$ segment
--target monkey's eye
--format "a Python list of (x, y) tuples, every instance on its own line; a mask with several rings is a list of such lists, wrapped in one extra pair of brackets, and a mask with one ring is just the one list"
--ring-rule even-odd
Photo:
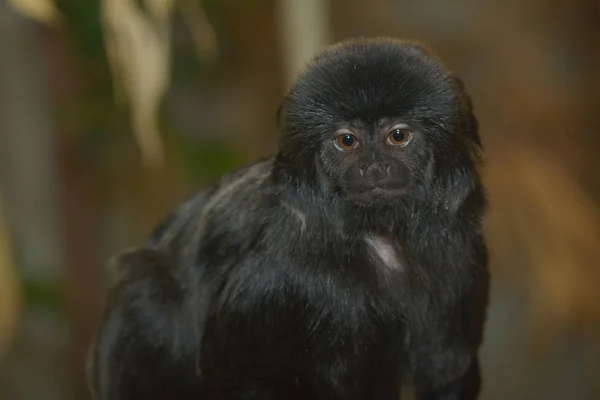
[(394, 128), (389, 134), (387, 139), (387, 143), (393, 145), (398, 146), (403, 146), (407, 144), (410, 140), (412, 135), (410, 130), (407, 128)]
[(346, 133), (338, 136), (337, 137), (335, 142), (338, 149), (345, 151), (350, 151), (355, 149), (358, 147), (359, 143), (357, 139), (354, 135)]

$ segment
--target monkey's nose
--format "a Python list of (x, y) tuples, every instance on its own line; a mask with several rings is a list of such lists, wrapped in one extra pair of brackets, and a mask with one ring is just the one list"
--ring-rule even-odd
[(386, 179), (389, 175), (390, 169), (390, 165), (385, 165), (378, 163), (374, 163), (359, 168), (359, 173), (363, 178), (371, 183), (375, 184), (380, 182)]

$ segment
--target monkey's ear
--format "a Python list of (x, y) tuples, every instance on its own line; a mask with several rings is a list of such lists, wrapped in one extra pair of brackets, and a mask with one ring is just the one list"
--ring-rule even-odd
[(471, 98), (467, 92), (464, 82), (459, 78), (453, 75), (453, 80), (459, 103), (459, 107), (461, 126), (459, 127), (461, 131), (470, 141), (474, 145), (480, 150), (482, 149), (482, 143), (479, 134), (479, 125), (473, 111), (473, 107)]
[(287, 105), (287, 96), (286, 96), (279, 105), (276, 116), (276, 126), (278, 129), (282, 126), (286, 111)]
[(281, 122), (283, 111), (283, 101), (279, 106), (277, 110), (276, 119), (276, 127), (279, 128), (281, 127)]

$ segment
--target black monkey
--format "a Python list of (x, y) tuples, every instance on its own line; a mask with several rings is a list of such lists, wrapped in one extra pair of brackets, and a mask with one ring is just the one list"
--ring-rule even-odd
[(115, 266), (121, 276), (111, 290), (104, 320), (91, 353), (89, 369), (93, 394), (100, 400), (144, 399), (287, 400), (397, 400), (404, 378), (412, 380), (419, 399), (476, 399), (481, 386), (478, 360), (488, 296), (487, 252), (481, 225), (487, 202), (479, 175), (481, 145), (470, 101), (460, 81), (447, 71), (421, 45), (389, 39), (357, 39), (333, 46), (317, 56), (301, 75), (283, 101), (278, 121), (282, 136), (278, 155), (234, 172), (178, 207), (144, 244), (119, 256)]

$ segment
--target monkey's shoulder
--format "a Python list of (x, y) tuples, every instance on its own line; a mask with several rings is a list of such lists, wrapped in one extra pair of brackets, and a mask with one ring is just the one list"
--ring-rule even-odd
[(259, 201), (261, 188), (268, 180), (271, 173), (272, 159), (263, 159), (249, 165), (238, 168), (222, 176), (215, 182), (192, 195), (173, 209), (156, 227), (148, 239), (147, 244), (152, 247), (168, 248), (173, 245), (175, 241), (184, 241), (189, 240), (190, 236), (197, 235), (197, 231), (205, 229), (207, 224), (228, 218), (237, 213), (242, 215), (245, 209), (255, 208)]

